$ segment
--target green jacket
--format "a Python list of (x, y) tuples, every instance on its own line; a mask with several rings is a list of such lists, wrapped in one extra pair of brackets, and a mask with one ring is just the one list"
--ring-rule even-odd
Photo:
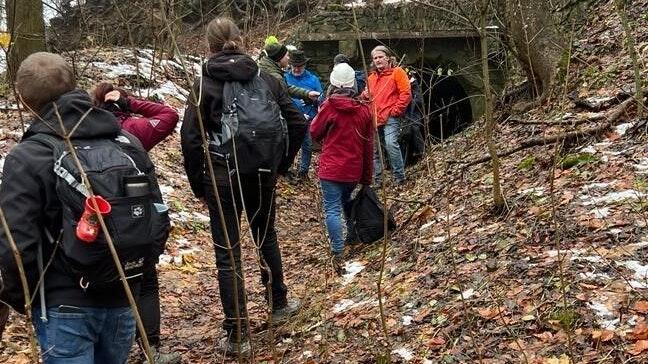
[(277, 63), (264, 55), (258, 62), (260, 69), (278, 79), (284, 88), (287, 89), (290, 96), (296, 98), (300, 98), (305, 100), (309, 100), (308, 94), (309, 90), (292, 85), (288, 85), (284, 77), (284, 73)]

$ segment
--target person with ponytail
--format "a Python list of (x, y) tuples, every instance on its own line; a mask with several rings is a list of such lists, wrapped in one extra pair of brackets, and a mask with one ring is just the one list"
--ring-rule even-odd
[[(278, 324), (284, 322), (298, 311), (300, 304), (298, 299), (289, 299), (287, 287), (284, 282), (283, 267), (275, 226), (275, 203), (277, 174), (285, 174), (295, 158), (306, 131), (306, 121), (278, 79), (260, 69), (255, 61), (243, 52), (241, 32), (230, 18), (216, 18), (209, 23), (206, 30), (210, 56), (202, 68), (202, 76), (194, 82), (193, 91), (195, 98), (190, 97), (181, 127), (181, 141), (185, 168), (192, 191), (196, 197), (206, 202), (210, 216), (210, 224), (216, 259), (220, 297), (224, 315), (223, 327), (227, 336), (218, 342), (218, 350), (228, 355), (244, 355), (250, 352), (248, 326), (245, 307), (246, 303), (241, 261), (240, 236), (241, 228), (240, 219), (242, 211), (246, 211), (249, 227), (258, 248), (259, 258), (263, 263), (261, 278), (263, 286), (267, 288), (266, 297), (271, 308), (271, 323)], [(275, 156), (282, 159), (277, 172), (239, 173), (237, 164), (233, 166), (214, 156), (208, 160), (204, 152), (201, 125), (209, 136), (222, 132), (223, 99), (224, 87), (227, 82), (238, 82), (245, 85), (250, 82), (261, 83), (267, 91), (270, 99), (277, 103), (288, 128), (288, 143), (282, 145)], [(199, 100), (200, 104), (196, 105), (193, 100)]]

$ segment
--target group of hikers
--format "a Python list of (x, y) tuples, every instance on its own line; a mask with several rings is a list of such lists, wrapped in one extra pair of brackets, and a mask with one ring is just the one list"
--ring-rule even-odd
[[(134, 295), (155, 363), (180, 363), (180, 353), (160, 351), (160, 301), (155, 263), (164, 249), (171, 225), (148, 152), (174, 131), (179, 116), (172, 108), (131, 96), (108, 82), (97, 85), (91, 95), (78, 89), (72, 67), (59, 55), (41, 52), (28, 56), (17, 70), (15, 86), (21, 102), (34, 116), (20, 142), (6, 156), (0, 192), (0, 203), (8, 228), (3, 227), (0, 236), (0, 300), (25, 314), (25, 298), (18, 265), (12, 246), (18, 249), (29, 291), (33, 324), (44, 363), (126, 363), (136, 335), (136, 322), (120, 277), (124, 276)], [(409, 78), (386, 47), (378, 46), (371, 51), (372, 69), (368, 76), (352, 68), (347, 55), (336, 55), (326, 91), (315, 74), (305, 68), (308, 61), (303, 51), (289, 48), (270, 36), (257, 62), (244, 51), (241, 31), (231, 19), (219, 17), (208, 23), (206, 30), (209, 56), (193, 86), (193, 96), (189, 99), (180, 131), (185, 170), (193, 195), (205, 203), (209, 211), (226, 336), (215, 344), (218, 352), (230, 355), (246, 355), (250, 350), (246, 303), (241, 260), (240, 235), (250, 233), (255, 245), (269, 309), (269, 320), (275, 325), (284, 323), (300, 310), (301, 300), (288, 294), (275, 224), (276, 183), (280, 175), (308, 179), (314, 141), (322, 146), (317, 169), (333, 265), (340, 274), (346, 245), (353, 244), (350, 225), (351, 195), (356, 186), (379, 183), (383, 175), (379, 155), (382, 151), (373, 137), (378, 131), (397, 186), (406, 182), (403, 159), (398, 142), (399, 123), (412, 99)], [(240, 218), (245, 211), (250, 230), (241, 232)], [(300, 149), (302, 154), (296, 174), (291, 168)], [(115, 264), (114, 253), (121, 263)]]

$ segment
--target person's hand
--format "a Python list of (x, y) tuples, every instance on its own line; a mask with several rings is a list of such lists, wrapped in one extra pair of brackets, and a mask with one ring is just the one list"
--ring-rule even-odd
[(114, 102), (118, 101), (121, 96), (120, 92), (118, 90), (114, 90), (105, 94), (104, 101), (104, 102), (108, 103), (109, 102)]
[(314, 100), (312, 101), (317, 101), (320, 95), (320, 92), (316, 91), (309, 91), (308, 94), (309, 99)]

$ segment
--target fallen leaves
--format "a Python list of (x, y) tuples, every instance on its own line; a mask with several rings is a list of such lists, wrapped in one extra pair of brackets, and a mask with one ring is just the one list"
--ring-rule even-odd
[(638, 355), (644, 352), (644, 351), (648, 350), (648, 340), (640, 340), (636, 342), (635, 342), (632, 347), (628, 350), (629, 353), (634, 355)]
[(613, 339), (615, 335), (614, 331), (603, 329), (605, 330), (596, 330), (592, 331), (592, 339), (597, 340), (595, 341), (605, 342), (609, 341)]
[(636, 311), (644, 314), (648, 313), (648, 301), (638, 301), (634, 304), (633, 309)]

